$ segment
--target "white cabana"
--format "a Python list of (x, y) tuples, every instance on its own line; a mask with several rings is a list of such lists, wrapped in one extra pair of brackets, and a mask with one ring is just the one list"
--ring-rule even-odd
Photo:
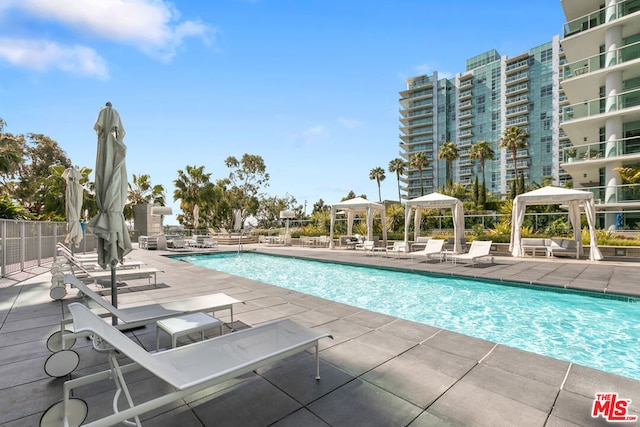
[(338, 211), (344, 211), (347, 215), (347, 225), (348, 229), (347, 234), (352, 236), (353, 222), (356, 214), (362, 213), (366, 214), (367, 228), (367, 240), (373, 240), (373, 215), (375, 211), (379, 211), (381, 216), (384, 246), (386, 246), (387, 237), (385, 205), (373, 202), (360, 197), (359, 197), (333, 204), (331, 208), (330, 231), (330, 248), (334, 247), (333, 239), (335, 218)]
[(581, 240), (581, 226), (580, 216), (581, 210), (585, 211), (590, 233), (590, 260), (601, 260), (602, 256), (597, 244), (597, 238), (595, 232), (595, 215), (594, 196), (592, 192), (551, 186), (547, 186), (520, 195), (515, 198), (513, 203), (510, 251), (514, 257), (522, 256), (521, 245), (521, 228), (524, 218), (527, 205), (546, 205), (555, 204), (568, 206), (569, 216), (574, 232), (574, 239), (576, 243), (576, 256), (584, 254)]
[(408, 247), (408, 232), (411, 221), (411, 216), (412, 210), (415, 210), (414, 219), (415, 228), (414, 237), (414, 242), (418, 238), (420, 231), (422, 208), (451, 209), (454, 227), (454, 235), (455, 245), (454, 250), (457, 252), (462, 252), (461, 242), (464, 237), (464, 211), (463, 204), (459, 199), (439, 193), (432, 193), (427, 195), (412, 199), (406, 202), (405, 209), (405, 233), (404, 235), (405, 247)]

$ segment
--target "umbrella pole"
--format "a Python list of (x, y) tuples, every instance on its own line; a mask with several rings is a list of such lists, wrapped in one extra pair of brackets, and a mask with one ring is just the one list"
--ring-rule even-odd
[[(111, 303), (113, 307), (117, 308), (117, 293), (116, 270), (116, 265), (117, 261), (113, 261), (110, 265), (111, 269)], [(112, 318), (112, 325), (118, 325), (118, 318), (114, 315)]]

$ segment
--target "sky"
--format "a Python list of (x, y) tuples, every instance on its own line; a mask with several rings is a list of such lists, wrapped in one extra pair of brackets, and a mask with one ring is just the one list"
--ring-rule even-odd
[(229, 175), (224, 161), (228, 156), (259, 155), (264, 159), (271, 180), (264, 190), (269, 196), (293, 196), (308, 214), (319, 199), (330, 205), (339, 201), (350, 192), (378, 201), (378, 185), (368, 177), (371, 169), (380, 166), (387, 172), (381, 187), (382, 199), (398, 200), (397, 178), (388, 171), (388, 162), (399, 156), (399, 92), (406, 89), (405, 78), (436, 72), (448, 78), (465, 71), (465, 60), (494, 48), (502, 55), (514, 56), (547, 42), (560, 33), (565, 20), (560, 0), (541, 0), (522, 2), (502, 0), (375, 0), (121, 0), (1, 0), (0, 5), (0, 116), (6, 123), (5, 131), (15, 134), (40, 133), (55, 139), (75, 165), (95, 168), (97, 139), (93, 127), (99, 110), (108, 100), (119, 113), (126, 132), (128, 174), (149, 174), (152, 184), (163, 184), (174, 216), (165, 218), (165, 224), (177, 224), (175, 214), (180, 213), (179, 201), (173, 202), (174, 180), (187, 165), (204, 166), (213, 181)]

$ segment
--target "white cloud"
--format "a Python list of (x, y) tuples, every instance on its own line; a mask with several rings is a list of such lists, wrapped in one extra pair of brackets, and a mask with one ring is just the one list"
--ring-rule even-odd
[(172, 4), (162, 0), (4, 0), (9, 2), (9, 6), (5, 5), (5, 13), (14, 7), (40, 20), (57, 22), (83, 33), (88, 33), (110, 41), (132, 45), (150, 55), (165, 60), (170, 60), (175, 54), (176, 48), (182, 44), (184, 39), (190, 37), (200, 37), (206, 45), (215, 33), (214, 29), (197, 20), (179, 21), (180, 14)]
[(296, 139), (301, 142), (303, 146), (308, 147), (312, 146), (318, 141), (325, 138), (329, 135), (328, 129), (322, 125), (317, 125), (304, 130)]
[(354, 129), (359, 127), (362, 126), (362, 122), (354, 119), (339, 118), (338, 121), (342, 126), (348, 129)]
[(87, 76), (93, 76), (103, 79), (107, 79), (109, 75), (106, 63), (102, 57), (91, 48), (79, 45), (65, 46), (48, 41), (4, 38), (0, 38), (0, 58), (12, 64), (31, 69), (40, 70), (55, 68), (65, 71)]

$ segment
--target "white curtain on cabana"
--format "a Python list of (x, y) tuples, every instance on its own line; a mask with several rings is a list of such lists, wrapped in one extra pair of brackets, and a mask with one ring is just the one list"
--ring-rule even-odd
[(356, 214), (361, 213), (366, 214), (367, 228), (367, 240), (373, 240), (373, 218), (374, 212), (379, 211), (381, 216), (384, 246), (386, 246), (387, 238), (386, 218), (385, 205), (369, 201), (363, 198), (358, 197), (353, 199), (348, 200), (334, 204), (331, 208), (330, 229), (330, 248), (334, 247), (333, 237), (334, 233), (335, 218), (338, 211), (344, 211), (347, 215), (347, 229), (348, 235), (352, 236), (353, 222)]
[(464, 223), (464, 211), (463, 204), (459, 199), (438, 193), (433, 193), (410, 200), (406, 202), (405, 211), (405, 236), (404, 234), (405, 247), (408, 247), (408, 232), (411, 220), (412, 209), (415, 209), (414, 220), (415, 227), (414, 238), (415, 242), (420, 234), (421, 213), (423, 208), (451, 209), (454, 226), (454, 235), (455, 245), (454, 250), (457, 252), (462, 252), (461, 242), (465, 232)]
[(590, 260), (602, 260), (602, 255), (597, 245), (597, 238), (595, 232), (595, 213), (594, 194), (588, 191), (548, 186), (518, 196), (514, 199), (512, 215), (512, 222), (510, 250), (514, 257), (522, 256), (521, 243), (521, 228), (524, 218), (527, 205), (567, 204), (569, 212), (569, 218), (573, 228), (577, 251), (576, 256), (583, 255), (583, 250), (581, 239), (581, 227), (580, 214), (584, 209), (588, 224), (590, 235)]

